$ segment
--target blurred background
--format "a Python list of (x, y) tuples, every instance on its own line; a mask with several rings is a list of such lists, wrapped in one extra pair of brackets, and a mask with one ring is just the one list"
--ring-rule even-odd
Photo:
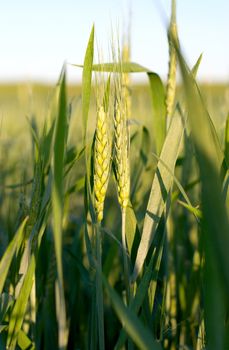
[[(54, 0), (9, 0), (0, 2), (0, 43), (1, 47), (0, 68), (0, 82), (30, 81), (45, 82), (56, 82), (63, 62), (82, 63), (87, 42), (92, 24), (95, 23), (96, 35), (99, 48), (103, 51), (104, 59), (109, 58), (111, 47), (111, 36), (117, 32), (121, 34), (127, 32), (130, 24), (131, 36), (131, 55), (133, 60), (157, 72), (165, 79), (167, 72), (168, 48), (166, 34), (166, 26), (170, 13), (170, 0)], [(203, 60), (199, 72), (199, 79), (206, 82), (227, 82), (229, 77), (229, 24), (228, 20), (229, 6), (228, 0), (216, 0), (201, 1), (177, 0), (177, 17), (180, 39), (187, 59), (191, 66), (203, 51)], [(80, 82), (81, 72), (76, 68), (69, 70), (69, 80)], [(142, 80), (145, 75), (136, 78)]]
[[(10, 0), (1, 2), (0, 9), (0, 130), (1, 142), (7, 145), (10, 138), (11, 149), (20, 147), (27, 138), (28, 126), (27, 119), (35, 118), (42, 123), (48, 112), (53, 89), (58, 80), (61, 69), (64, 62), (82, 64), (88, 40), (93, 22), (95, 26), (96, 44), (95, 60), (102, 60), (111, 61), (112, 42), (118, 40), (121, 47), (124, 39), (130, 34), (130, 57), (132, 61), (140, 64), (158, 73), (165, 83), (167, 77), (168, 65), (168, 45), (166, 28), (170, 17), (171, 9), (171, 0), (86, 0), (82, 1), (72, 0), (39, 0)], [(229, 41), (228, 37), (229, 29), (228, 15), (229, 11), (229, 2), (225, 0), (194, 1), (182, 0), (177, 0), (177, 19), (180, 42), (187, 61), (191, 68), (199, 56), (203, 52), (203, 58), (198, 73), (198, 78), (202, 85), (204, 94), (209, 110), (219, 132), (223, 129), (229, 103)], [(134, 105), (131, 118), (140, 120), (151, 130), (151, 104), (150, 93), (146, 74), (132, 74), (132, 81), (134, 85), (131, 92)], [(82, 70), (69, 64), (67, 68), (68, 95), (72, 105), (72, 114), (77, 123), (74, 123), (73, 134), (81, 138), (81, 131), (78, 124), (81, 111), (81, 78)], [(26, 155), (27, 148), (21, 147)]]
[[(130, 57), (132, 61), (140, 64), (158, 73), (165, 83), (167, 77), (168, 65), (168, 45), (166, 28), (170, 17), (171, 7), (171, 0), (60, 0), (9, 0), (1, 2), (0, 9), (0, 129), (1, 143), (8, 145), (8, 139), (13, 149), (12, 138), (16, 149), (25, 143), (28, 126), (27, 118), (35, 118), (42, 123), (50, 108), (53, 88), (57, 82), (62, 66), (64, 62), (82, 64), (88, 40), (93, 22), (95, 26), (96, 44), (95, 60), (98, 60), (98, 51), (101, 60), (111, 61), (112, 42), (118, 38), (120, 47), (124, 38), (130, 34)], [(191, 68), (199, 56), (203, 52), (203, 58), (198, 73), (198, 78), (203, 86), (203, 93), (207, 101), (208, 108), (220, 134), (223, 129), (229, 105), (229, 90), (228, 86), (229, 76), (229, 24), (228, 20), (229, 6), (228, 0), (217, 0), (199, 1), (177, 0), (177, 18), (180, 41), (184, 54)], [(131, 118), (139, 120), (151, 130), (151, 102), (149, 88), (146, 75), (137, 73), (131, 76), (133, 84), (131, 93), (134, 106)], [(77, 123), (76, 134), (80, 137), (79, 121), (81, 113), (81, 69), (68, 64), (67, 69), (68, 95), (72, 105), (73, 120)], [(23, 151), (27, 152), (26, 148), (22, 147)]]

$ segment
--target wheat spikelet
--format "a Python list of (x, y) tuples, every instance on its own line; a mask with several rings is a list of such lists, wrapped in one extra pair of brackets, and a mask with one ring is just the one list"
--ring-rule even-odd
[(94, 182), (95, 204), (95, 209), (97, 217), (97, 221), (100, 222), (102, 221), (103, 217), (104, 202), (109, 178), (111, 151), (109, 139), (108, 130), (107, 114), (104, 110), (104, 106), (100, 106), (97, 111), (96, 134), (94, 150)]
[(117, 101), (116, 100), (114, 115), (114, 125), (115, 131), (114, 135), (115, 153), (115, 164), (116, 174), (118, 193), (118, 198), (122, 209), (126, 208), (128, 204), (130, 188), (130, 177), (129, 154), (129, 141), (125, 109), (125, 105)]

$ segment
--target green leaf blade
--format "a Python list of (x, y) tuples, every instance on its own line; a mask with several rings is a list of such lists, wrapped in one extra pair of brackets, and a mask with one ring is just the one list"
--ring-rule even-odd
[(166, 134), (166, 114), (165, 97), (165, 93), (163, 84), (159, 76), (155, 73), (149, 73), (150, 72), (147, 73), (150, 84), (152, 105), (153, 117), (153, 121), (154, 139), (156, 147), (156, 150), (157, 154), (160, 154), (165, 138)]
[(57, 280), (56, 293), (57, 318), (59, 330), (58, 336), (59, 340), (59, 349), (65, 349), (67, 344), (67, 331), (66, 316), (64, 290), (62, 259), (62, 225), (63, 217), (64, 195), (64, 159), (67, 135), (67, 108), (66, 85), (66, 76), (65, 67), (64, 65), (60, 78), (59, 86), (58, 111), (55, 127), (53, 161), (53, 176), (52, 195), (53, 217), (53, 225), (54, 241), (57, 265), (57, 272), (58, 278)]
[(150, 247), (157, 228), (165, 207), (167, 197), (173, 183), (173, 174), (177, 158), (178, 158), (181, 142), (183, 138), (184, 126), (181, 117), (177, 114), (172, 119), (168, 133), (164, 143), (160, 157), (170, 170), (172, 170), (172, 173), (159, 162), (157, 168), (152, 185), (144, 221), (142, 236), (138, 250), (133, 273), (132, 280), (135, 281), (141, 270)]
[(3, 289), (8, 272), (14, 255), (17, 249), (19, 249), (22, 242), (23, 234), (25, 227), (27, 220), (28, 222), (28, 218), (29, 217), (25, 218), (15, 235), (13, 239), (8, 246), (0, 262), (0, 277), (1, 275), (0, 282), (0, 294), (2, 294)]
[(88, 116), (90, 100), (91, 92), (92, 69), (92, 68), (94, 52), (94, 27), (93, 25), (91, 32), (88, 43), (84, 60), (82, 79), (82, 107), (83, 129), (83, 136), (84, 144), (85, 146), (87, 129)]

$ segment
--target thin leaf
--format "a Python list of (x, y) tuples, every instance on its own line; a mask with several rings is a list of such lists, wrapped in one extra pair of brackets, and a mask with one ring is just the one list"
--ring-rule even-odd
[(83, 128), (83, 132), (84, 146), (86, 142), (87, 125), (89, 108), (89, 107), (91, 92), (92, 67), (93, 62), (94, 50), (94, 25), (93, 25), (89, 39), (88, 43), (84, 60), (83, 70), (82, 83), (82, 106)]
[(228, 169), (229, 167), (229, 114), (228, 114), (225, 127), (225, 158), (227, 163)]
[(140, 236), (137, 223), (137, 220), (132, 206), (129, 204), (126, 209), (126, 223), (125, 221), (126, 227), (126, 237), (128, 250), (130, 254), (131, 256), (132, 254), (132, 250), (135, 239), (138, 238), (138, 240), (140, 240)]
[(109, 106), (110, 92), (110, 88), (111, 76), (109, 75), (106, 85), (104, 94), (103, 101), (104, 111), (107, 112), (108, 112)]
[(25, 314), (29, 296), (31, 291), (34, 280), (35, 264), (35, 259), (34, 255), (32, 255), (30, 261), (29, 266), (27, 271), (19, 294), (11, 313), (10, 317), (8, 333), (7, 340), (7, 348), (14, 350), (16, 346), (17, 341), (19, 332), (20, 332), (23, 322)]
[[(160, 267), (163, 249), (164, 243), (164, 239), (165, 235), (163, 235), (157, 247), (156, 246), (154, 252), (152, 255), (150, 261), (148, 265), (145, 269), (144, 274), (137, 289), (134, 299), (132, 299), (129, 306), (130, 310), (137, 314), (139, 311), (149, 288), (150, 282), (152, 282), (151, 291), (151, 303), (154, 304), (154, 301), (157, 284), (157, 280)], [(117, 350), (122, 349), (125, 343), (127, 337), (126, 333), (122, 330), (115, 348)], [(153, 276), (153, 281), (151, 280)]]
[(160, 154), (164, 141), (166, 133), (166, 114), (165, 97), (165, 93), (163, 84), (159, 76), (155, 73), (147, 73), (148, 76), (150, 84), (151, 94), (152, 106), (153, 122), (154, 138), (156, 146), (156, 151), (158, 155)]
[(25, 333), (25, 332), (21, 330), (18, 335), (18, 346), (19, 346), (21, 350), (35, 350), (35, 345), (33, 343)]
[(160, 161), (158, 164), (152, 185), (150, 196), (148, 203), (144, 221), (143, 230), (140, 244), (138, 250), (133, 273), (132, 280), (135, 281), (141, 270), (150, 247), (164, 209), (168, 194), (173, 184), (173, 175), (176, 161), (178, 157), (181, 143), (183, 137), (184, 127), (182, 119), (179, 115), (175, 114), (171, 121), (170, 127), (162, 149), (160, 157), (172, 172), (168, 171)]
[(203, 215), (203, 228), (201, 236), (201, 240), (205, 255), (204, 276), (204, 283), (205, 321), (207, 340), (209, 349), (225, 349), (226, 335), (227, 331), (225, 325), (226, 310), (228, 306), (227, 300), (229, 291), (229, 272), (228, 268), (229, 264), (228, 252), (229, 244), (229, 222), (227, 213), (222, 194), (221, 169), (224, 160), (222, 152), (214, 126), (207, 111), (197, 84), (193, 77), (189, 72), (181, 52), (177, 47), (177, 52), (185, 89), (188, 111), (192, 134), (193, 141), (196, 151), (197, 161), (199, 166), (202, 189), (201, 195), (202, 199)]
[(134, 312), (125, 307), (125, 306), (117, 293), (114, 289), (110, 287), (105, 277), (103, 275), (103, 282), (109, 297), (110, 298), (117, 316), (122, 324), (125, 330), (138, 347), (139, 349), (146, 350), (150, 350), (152, 349), (157, 350), (161, 349), (160, 345), (155, 341), (152, 335), (149, 330), (145, 327), (137, 317)]
[[(115, 73), (113, 72), (131, 73), (135, 73), (152, 72), (147, 68), (142, 66), (137, 63), (131, 62), (122, 62), (121, 66), (120, 63), (110, 63), (94, 64), (92, 67), (93, 72), (94, 71), (103, 72)], [(83, 68), (85, 66), (81, 65), (73, 64), (73, 66), (75, 66)]]
[[(141, 138), (141, 144), (138, 157), (135, 157), (135, 163), (133, 168), (134, 170), (132, 175), (133, 177), (131, 180), (131, 195), (132, 203), (134, 200), (134, 195), (135, 197), (137, 191), (138, 185), (142, 178), (142, 173), (145, 168), (146, 168), (151, 147), (151, 142), (150, 135), (148, 129), (144, 126), (142, 127)], [(131, 138), (131, 145), (133, 144), (132, 143), (139, 133), (137, 131)]]
[(180, 200), (176, 201), (183, 206), (185, 208), (195, 215), (197, 218), (201, 219), (202, 217), (202, 212), (197, 208), (193, 207), (193, 206), (186, 203)]
[(63, 189), (63, 177), (65, 146), (66, 139), (67, 119), (66, 92), (65, 79), (65, 66), (63, 68), (60, 79), (60, 88), (58, 106), (59, 106), (57, 119), (56, 121), (54, 139), (53, 180), (52, 195), (53, 217), (53, 226), (55, 249), (56, 255), (58, 279), (57, 290), (58, 299), (55, 301), (59, 308), (58, 322), (59, 330), (59, 348), (64, 349), (67, 344), (67, 332), (66, 317), (64, 293), (62, 259), (62, 231), (63, 209), (64, 204), (63, 201), (64, 196)]
[[(201, 212), (199, 211), (192, 205), (190, 200), (185, 190), (178, 179), (177, 178), (171, 169), (165, 164), (163, 160), (158, 157), (156, 156), (158, 155), (153, 154), (153, 155), (158, 161), (162, 163), (162, 164), (167, 170), (171, 175), (173, 178), (174, 183), (175, 183), (183, 197), (186, 201), (186, 208), (189, 209), (195, 216), (195, 213), (197, 213), (196, 217), (198, 218), (201, 216)], [(180, 201), (181, 206), (184, 203)]]
[(4, 319), (5, 316), (7, 312), (12, 305), (14, 301), (13, 297), (10, 295), (6, 293), (2, 293), (1, 295), (0, 293), (0, 325)]
[(194, 77), (195, 78), (199, 69), (200, 63), (201, 63), (203, 54), (201, 54), (198, 59), (196, 63), (195, 64), (192, 69), (192, 73)]
[[(186, 68), (186, 65), (180, 52), (178, 49), (178, 56), (184, 83), (190, 122), (192, 130), (193, 140), (197, 153), (197, 159), (200, 170), (202, 187), (203, 213), (208, 234), (206, 238), (211, 240), (214, 247), (215, 257), (224, 281), (228, 292), (229, 288), (229, 271), (227, 267), (229, 264), (228, 254), (229, 240), (229, 224), (225, 206), (223, 201), (222, 192), (222, 187), (220, 179), (220, 172), (223, 160), (223, 156), (213, 124), (205, 107), (198, 87), (192, 75), (190, 75)], [(201, 130), (201, 138), (198, 132)]]
[(1, 275), (0, 282), (0, 294), (2, 294), (2, 292), (5, 282), (14, 254), (20, 248), (22, 241), (24, 231), (27, 220), (28, 222), (28, 217), (24, 219), (24, 220), (17, 231), (13, 239), (8, 246), (0, 262), (0, 277)]

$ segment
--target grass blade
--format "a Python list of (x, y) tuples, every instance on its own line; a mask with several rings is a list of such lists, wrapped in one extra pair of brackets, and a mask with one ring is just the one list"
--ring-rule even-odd
[[(208, 346), (209, 349), (225, 349), (224, 340), (224, 334), (226, 339), (225, 321), (224, 321), (226, 310), (228, 305), (227, 301), (229, 290), (229, 272), (228, 268), (229, 264), (228, 252), (229, 244), (229, 222), (227, 213), (222, 194), (221, 171), (223, 156), (214, 127), (204, 104), (198, 87), (193, 77), (189, 72), (181, 52), (177, 50), (179, 62), (184, 83), (186, 97), (193, 140), (196, 151), (197, 161), (199, 167), (202, 191), (203, 223), (201, 239), (205, 255), (204, 279), (205, 293), (205, 321)], [(199, 133), (201, 129), (201, 138)]]
[[(131, 62), (122, 62), (121, 69), (122, 69), (122, 73), (135, 73), (150, 72), (150, 70), (149, 69), (144, 67), (137, 63)], [(120, 72), (120, 63), (104, 63), (100, 64), (95, 64), (92, 66), (92, 70), (98, 72), (106, 72), (111, 73), (116, 72)], [(80, 68), (84, 67), (81, 65), (73, 64), (73, 66), (82, 67)]]
[(94, 48), (94, 27), (93, 25), (91, 32), (88, 43), (84, 60), (83, 70), (82, 83), (82, 106), (83, 128), (83, 135), (84, 145), (86, 141), (87, 126), (89, 107), (91, 92), (92, 67), (93, 62)]
[[(151, 301), (153, 305), (154, 301), (157, 284), (157, 279), (160, 267), (161, 262), (164, 243), (164, 234), (161, 239), (160, 243), (152, 255), (149, 263), (145, 270), (144, 274), (137, 289), (136, 294), (133, 300), (131, 300), (130, 306), (130, 310), (136, 314), (138, 313), (141, 307), (145, 297), (149, 288), (150, 282), (152, 281), (153, 290), (151, 293)], [(125, 343), (127, 334), (122, 330), (115, 348), (117, 350), (122, 349)], [(153, 291), (154, 295), (152, 295)], [(152, 279), (153, 276), (153, 281)]]
[[(213, 127), (212, 121), (209, 120), (209, 115), (204, 105), (197, 85), (194, 79), (188, 72), (180, 51), (178, 55), (183, 78), (184, 82), (190, 121), (193, 135), (193, 139), (197, 153), (197, 160), (199, 165), (202, 185), (203, 214), (205, 218), (205, 224), (209, 235), (208, 239), (212, 240), (212, 244), (216, 247), (215, 251), (220, 269), (223, 278), (229, 291), (229, 271), (226, 267), (229, 266), (229, 261), (227, 252), (229, 245), (229, 226), (228, 219), (222, 196), (222, 185), (220, 179), (220, 172), (223, 160), (222, 151), (219, 147), (218, 138), (216, 140), (216, 134), (212, 127)], [(199, 138), (199, 130), (202, 130), (202, 134)]]
[(67, 122), (66, 93), (65, 81), (66, 77), (64, 66), (60, 77), (59, 106), (58, 114), (56, 122), (54, 138), (53, 171), (52, 205), (53, 207), (53, 228), (57, 268), (58, 279), (57, 288), (57, 298), (56, 303), (59, 308), (58, 320), (59, 332), (59, 348), (64, 349), (67, 344), (67, 333), (66, 316), (65, 305), (64, 290), (63, 279), (62, 256), (62, 231), (63, 209), (64, 204), (63, 201), (64, 195), (63, 190), (64, 160), (66, 137)]
[(161, 151), (164, 141), (166, 133), (166, 116), (165, 97), (165, 93), (163, 84), (159, 76), (155, 73), (149, 73), (147, 74), (149, 79), (152, 99), (153, 122), (154, 138), (156, 146), (156, 153), (159, 155)]
[(18, 346), (19, 346), (21, 350), (35, 350), (35, 346), (32, 342), (22, 330), (21, 330), (18, 335)]
[(197, 60), (195, 64), (192, 69), (192, 73), (195, 78), (199, 69), (200, 63), (201, 63), (203, 54), (201, 54)]
[(25, 226), (28, 220), (28, 216), (27, 219), (26, 217), (17, 231), (13, 239), (8, 246), (0, 262), (0, 277), (1, 275), (0, 282), (0, 294), (2, 294), (3, 289), (8, 272), (14, 255), (16, 251), (20, 248), (22, 241)]
[(225, 133), (225, 157), (227, 164), (228, 168), (229, 166), (229, 114), (228, 114), (226, 122)]
[[(145, 216), (141, 241), (138, 250), (133, 273), (132, 280), (135, 281), (141, 270), (150, 247), (164, 209), (168, 194), (173, 184), (173, 174), (159, 162), (156, 171), (153, 182)], [(180, 116), (176, 114), (172, 119), (168, 133), (164, 143), (160, 157), (162, 161), (166, 164), (168, 168), (174, 172), (175, 164), (179, 154), (180, 146), (183, 135), (184, 127), (183, 122)]]
[(103, 277), (103, 282), (109, 297), (110, 298), (116, 313), (125, 330), (129, 335), (138, 347), (139, 349), (146, 350), (150, 350), (152, 349), (157, 350), (161, 349), (160, 345), (155, 341), (152, 335), (148, 329), (144, 327), (142, 323), (132, 311), (125, 307), (122, 301), (114, 289), (110, 287), (105, 277)]
[(11, 313), (10, 317), (8, 333), (7, 340), (7, 346), (10, 350), (14, 350), (16, 346), (17, 341), (19, 332), (20, 332), (23, 322), (29, 297), (32, 287), (34, 281), (35, 263), (35, 259), (34, 255), (32, 255), (30, 261), (29, 266), (27, 271), (19, 294)]

